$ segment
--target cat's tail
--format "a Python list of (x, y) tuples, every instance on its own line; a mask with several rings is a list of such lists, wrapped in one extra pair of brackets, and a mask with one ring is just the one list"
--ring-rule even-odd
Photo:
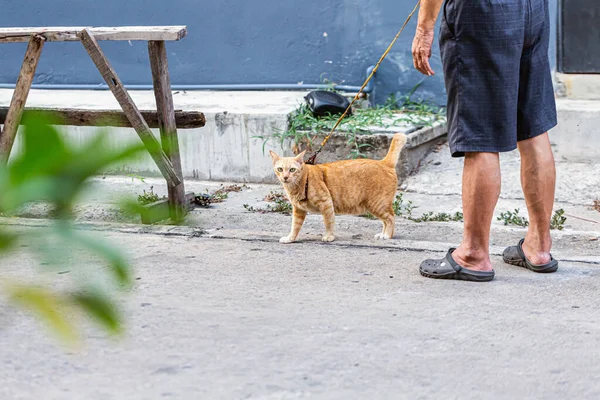
[(399, 156), (407, 141), (406, 135), (402, 133), (396, 133), (393, 138), (388, 152), (384, 159), (380, 161), (386, 165), (390, 167), (395, 168), (398, 162)]

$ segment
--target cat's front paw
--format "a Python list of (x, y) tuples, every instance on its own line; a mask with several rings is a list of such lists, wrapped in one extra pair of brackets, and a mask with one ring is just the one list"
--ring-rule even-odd
[(325, 242), (331, 242), (335, 240), (335, 235), (331, 234), (326, 234), (322, 237), (322, 241)]
[(379, 233), (374, 236), (376, 240), (387, 240), (392, 238), (388, 235), (383, 233)]
[(293, 243), (294, 241), (289, 236), (285, 236), (281, 238), (280, 238), (279, 242), (285, 244)]

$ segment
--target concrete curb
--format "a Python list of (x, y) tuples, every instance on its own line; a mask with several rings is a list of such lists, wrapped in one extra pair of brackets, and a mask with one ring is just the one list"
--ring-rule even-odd
[[(267, 234), (263, 231), (240, 229), (204, 229), (185, 226), (163, 225), (144, 225), (104, 222), (77, 222), (73, 224), (76, 229), (101, 232), (105, 231), (122, 233), (196, 238), (266, 242), (278, 242), (279, 236), (272, 234)], [(320, 246), (331, 246), (337, 248), (369, 248), (393, 251), (427, 252), (444, 253), (457, 244), (443, 241), (432, 241), (397, 239), (386, 241), (363, 241), (359, 243), (352, 240), (337, 240), (331, 243), (322, 243), (319, 235), (310, 235), (309, 240), (303, 239), (297, 243), (309, 243)], [(34, 228), (43, 228), (50, 227), (54, 221), (46, 219), (12, 218), (0, 217), (0, 225), (13, 227)], [(575, 262), (596, 265), (600, 265), (600, 256), (579, 256), (562, 251), (553, 255), (564, 262)], [(593, 236), (600, 237), (600, 232), (579, 231), (559, 232), (554, 233), (555, 238), (559, 239), (566, 236), (571, 237), (588, 237)], [(504, 248), (500, 246), (491, 246), (491, 254), (495, 256), (501, 256)], [(514, 232), (514, 228), (494, 226), (493, 230)]]

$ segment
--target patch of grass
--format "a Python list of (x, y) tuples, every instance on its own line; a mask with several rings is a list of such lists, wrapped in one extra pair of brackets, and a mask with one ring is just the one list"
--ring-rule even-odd
[(283, 192), (280, 192), (272, 191), (262, 200), (269, 202), (273, 202), (277, 203), (286, 202), (288, 201), (287, 198)]
[[(395, 95), (391, 95), (384, 105), (365, 109), (354, 109), (352, 115), (346, 117), (337, 130), (346, 136), (347, 142), (352, 148), (348, 158), (358, 158), (365, 157), (363, 151), (373, 145), (358, 143), (357, 136), (361, 134), (369, 133), (369, 128), (373, 126), (388, 128), (403, 126), (408, 124), (420, 127), (429, 126), (435, 122), (444, 118), (443, 109), (430, 104), (422, 100), (414, 101), (410, 99), (419, 86), (420, 82), (413, 88), (409, 94), (398, 99)], [(317, 118), (312, 113), (306, 104), (301, 104), (290, 116), (288, 120), (288, 128), (284, 131), (276, 132), (273, 137), (278, 138), (282, 146), (286, 140), (292, 140), (294, 146), (297, 150), (302, 144), (312, 147), (314, 139), (313, 135), (330, 131), (338, 120), (339, 115), (329, 115)], [(268, 139), (261, 136), (256, 137), (264, 140), (263, 151)]]
[[(242, 186), (237, 185), (233, 184), (235, 185), (223, 186), (223, 185), (218, 189), (212, 192), (209, 196), (212, 203), (219, 203), (223, 202), (228, 199), (229, 193), (234, 192), (239, 192), (242, 190)], [(206, 191), (208, 194), (208, 189)]]
[(409, 220), (412, 216), (412, 212), (414, 208), (411, 200), (404, 204), (403, 193), (398, 193), (393, 203), (394, 212), (396, 216), (407, 217)]
[[(405, 202), (403, 198), (403, 193), (398, 193), (393, 203), (394, 215), (402, 217), (414, 222), (430, 222), (434, 221), (439, 222), (463, 221), (463, 215), (460, 211), (453, 214), (445, 213), (438, 213), (430, 212), (422, 214), (420, 217), (413, 217), (412, 213), (414, 208), (412, 201)], [(371, 213), (362, 214), (362, 217), (372, 219), (376, 219)]]
[(421, 217), (415, 218), (408, 218), (415, 222), (429, 222), (433, 221), (440, 222), (452, 222), (450, 221), (458, 222), (463, 221), (464, 217), (462, 212), (455, 212), (454, 214), (450, 214), (442, 212), (443, 213), (436, 213), (430, 212), (424, 213)]
[[(530, 226), (529, 225), (528, 219), (519, 215), (520, 210), (518, 208), (513, 211), (509, 211), (501, 213), (499, 217), (497, 217), (497, 221), (503, 221), (505, 225), (512, 225), (524, 227)], [(550, 229), (555, 230), (564, 230), (564, 225), (567, 219), (564, 215), (565, 212), (564, 209), (557, 209), (553, 214), (551, 218), (551, 222)]]
[[(244, 184), (242, 185), (233, 184), (231, 185), (225, 186), (221, 185), (221, 187), (215, 191), (214, 190), (213, 195), (218, 197), (221, 196), (229, 194), (227, 193), (237, 192), (241, 192), (244, 188), (248, 189), (248, 186)], [(227, 196), (225, 196), (226, 200)]]
[(166, 199), (166, 196), (161, 197), (155, 193), (153, 191), (153, 186), (151, 186), (149, 192), (144, 191), (143, 189), (143, 194), (138, 195), (138, 203), (141, 205), (145, 205), (153, 203), (163, 199)]
[(529, 223), (526, 217), (519, 216), (520, 210), (517, 208), (512, 211), (502, 212), (498, 218), (497, 216), (497, 220), (504, 222), (504, 225), (512, 225), (524, 227), (528, 227)]
[(282, 192), (271, 191), (264, 199), (264, 201), (271, 202), (275, 204), (273, 205), (268, 204), (265, 208), (251, 206), (245, 203), (243, 206), (246, 210), (250, 212), (265, 213), (279, 213), (289, 215), (293, 210), (293, 206)]
[(564, 222), (565, 223), (567, 219), (564, 215), (565, 211), (562, 209), (560, 209), (555, 211), (551, 219), (551, 224), (550, 229), (557, 230), (563, 230), (564, 226)]

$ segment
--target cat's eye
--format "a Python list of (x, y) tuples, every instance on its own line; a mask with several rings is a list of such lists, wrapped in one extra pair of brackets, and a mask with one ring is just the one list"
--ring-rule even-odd
[(282, 167), (278, 167), (280, 168), (277, 168), (278, 173), (279, 172), (283, 172), (283, 168)]
[(292, 173), (294, 173), (296, 170), (296, 168), (290, 168), (289, 172), (290, 171)]

